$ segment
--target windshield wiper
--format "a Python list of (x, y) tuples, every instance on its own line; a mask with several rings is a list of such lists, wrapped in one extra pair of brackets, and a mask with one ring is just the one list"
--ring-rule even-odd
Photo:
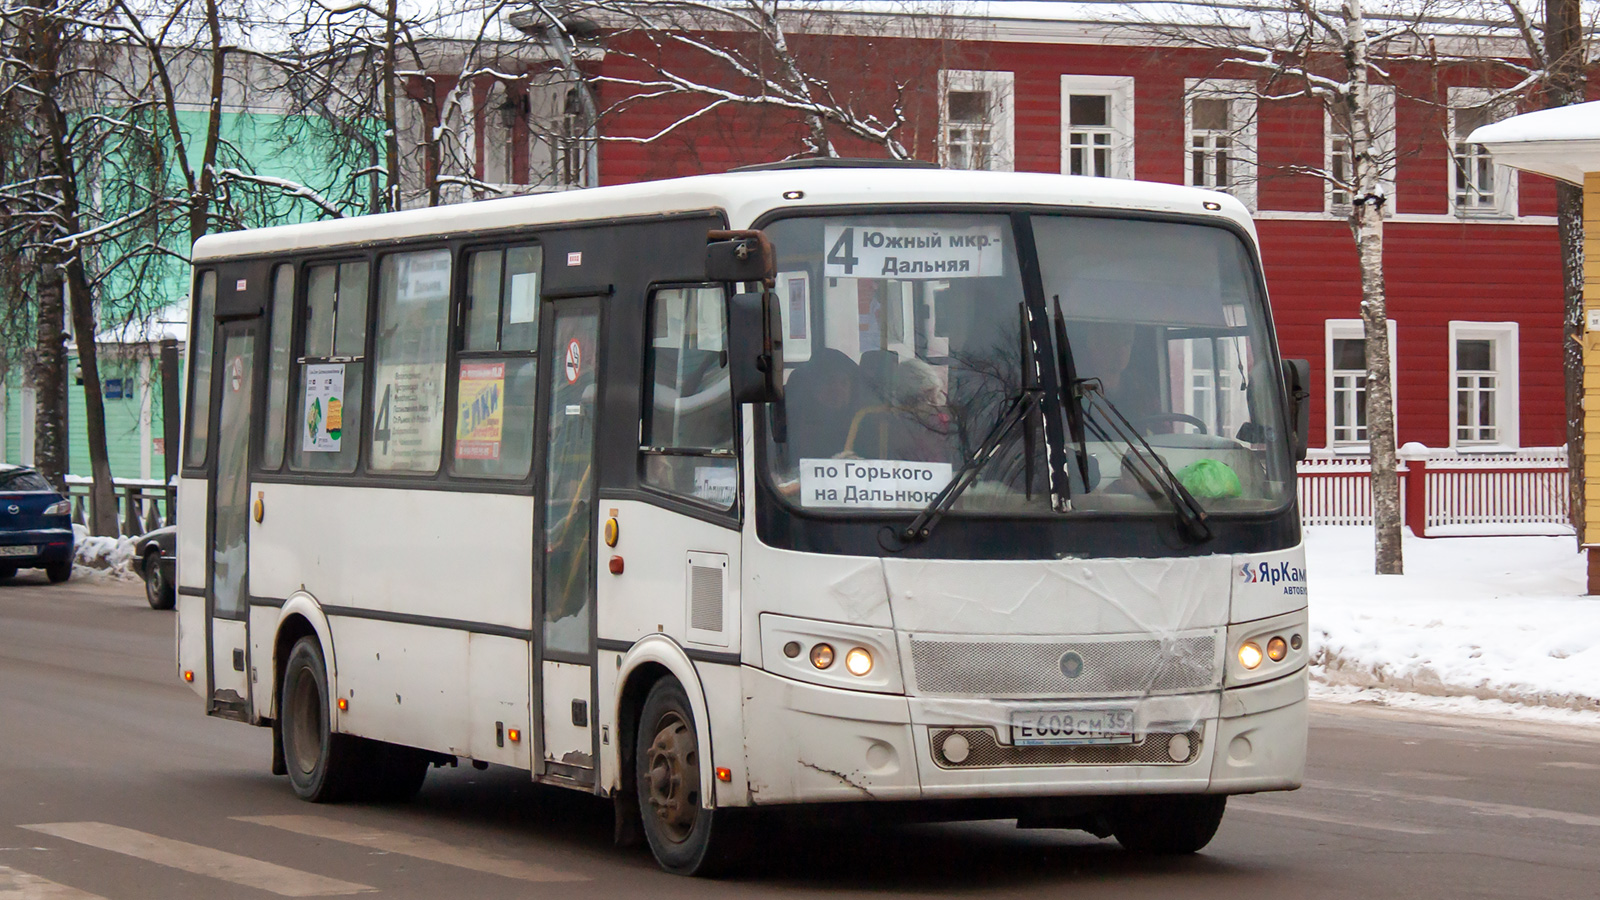
[(984, 466), (1004, 446), (1009, 436), (1042, 400), (1045, 391), (1036, 387), (1026, 387), (1011, 399), (987, 435), (970, 457), (965, 460), (946, 485), (898, 536), (904, 542), (922, 541), (927, 539), (944, 515), (974, 481)]
[(1145, 471), (1133, 470), (1134, 476), (1147, 487), (1154, 486), (1164, 494), (1178, 515), (1180, 530), (1191, 542), (1197, 543), (1211, 539), (1213, 533), (1207, 521), (1208, 515), (1197, 499), (1179, 480), (1164, 460), (1145, 440), (1138, 431), (1104, 393), (1103, 386), (1098, 379), (1081, 379), (1074, 384), (1073, 392), (1085, 401), (1092, 412), (1109, 413), (1101, 417), (1110, 428), (1112, 435), (1099, 423), (1091, 419), (1085, 423), (1101, 438), (1109, 443), (1119, 439), (1127, 446), (1132, 456), (1124, 456), (1124, 464), (1130, 459), (1136, 460)]
[(1086, 443), (1084, 415), (1080, 384), (1070, 343), (1064, 324), (1059, 295), (1053, 295), (1052, 300), (1054, 307), (1054, 331), (1059, 375), (1070, 440), (1074, 444), (1080, 472), (1086, 493), (1089, 489), (1089, 463)]

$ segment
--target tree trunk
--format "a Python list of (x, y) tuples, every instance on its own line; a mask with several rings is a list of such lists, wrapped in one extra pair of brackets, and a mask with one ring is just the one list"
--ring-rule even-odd
[(86, 410), (86, 436), (88, 440), (93, 481), (91, 492), (91, 519), (89, 526), (95, 535), (116, 536), (120, 533), (115, 488), (109, 460), (103, 395), (98, 368), (95, 319), (92, 302), (78, 264), (70, 261), (67, 268), (68, 301), (82, 376)]
[[(1585, 523), (1583, 372), (1584, 303), (1583, 299), (1584, 237), (1582, 188), (1558, 181), (1557, 186), (1558, 229), (1564, 274), (1563, 357), (1569, 485), (1569, 513), (1580, 548), (1584, 542)], [(1550, 76), (1545, 95), (1545, 107), (1556, 107), (1585, 102), (1586, 95), (1580, 0), (1546, 0), (1545, 47)]]
[(35, 438), (34, 467), (59, 490), (65, 491), (64, 477), (68, 472), (67, 393), (67, 355), (65, 351), (63, 277), (50, 252), (36, 255), (39, 266), (35, 349), (31, 378), (35, 392)]
[[(93, 299), (83, 267), (81, 243), (73, 251), (61, 253), (68, 307), (73, 325), (86, 403), (86, 433), (94, 482), (91, 489), (91, 531), (98, 535), (114, 536), (119, 533), (115, 489), (109, 464), (103, 396), (98, 369), (95, 320)], [(42, 91), (40, 107), (48, 143), (45, 165), (52, 169), (58, 185), (57, 228), (69, 235), (81, 232), (80, 202), (71, 126), (54, 90)], [(59, 88), (59, 73), (53, 71), (36, 73), (36, 78), (55, 89)]]
[(1344, 15), (1347, 36), (1345, 59), (1350, 81), (1349, 108), (1356, 189), (1353, 194), (1352, 226), (1357, 244), (1362, 286), (1361, 315), (1364, 327), (1367, 374), (1365, 387), (1367, 431), (1370, 450), (1375, 536), (1375, 571), (1379, 574), (1403, 574), (1400, 490), (1396, 453), (1396, 438), (1383, 257), (1383, 207), (1386, 200), (1379, 176), (1381, 171), (1373, 151), (1372, 108), (1367, 56), (1368, 46), (1361, 0), (1345, 0)]

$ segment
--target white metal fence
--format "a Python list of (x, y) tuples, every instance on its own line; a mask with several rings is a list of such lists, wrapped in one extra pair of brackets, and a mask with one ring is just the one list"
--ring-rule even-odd
[[(1401, 451), (1401, 503), (1405, 525), (1424, 535), (1477, 534), (1570, 533), (1566, 448), (1531, 448), (1508, 453), (1468, 454), (1407, 444)], [(1371, 467), (1369, 457), (1333, 455), (1325, 452), (1310, 457), (1299, 465), (1298, 496), (1303, 522), (1308, 525), (1371, 525), (1372, 519)]]

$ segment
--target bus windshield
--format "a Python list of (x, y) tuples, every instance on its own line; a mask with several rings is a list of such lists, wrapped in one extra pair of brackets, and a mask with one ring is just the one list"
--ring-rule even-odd
[[(915, 214), (788, 218), (767, 227), (779, 254), (776, 288), (781, 307), (787, 382), (780, 427), (768, 429), (767, 461), (771, 480), (786, 503), (811, 512), (916, 511), (926, 506), (982, 442), (1016, 396), (1037, 383), (1026, 324), (1028, 309), (1013, 218), (1003, 214)], [(1082, 442), (1069, 444), (1073, 510), (1144, 513), (1171, 508), (1169, 498), (1136, 461), (1145, 450), (1112, 420), (1123, 417), (1209, 512), (1274, 510), (1287, 503), (1291, 469), (1264, 309), (1251, 257), (1243, 242), (1225, 229), (1194, 224), (1071, 215), (1036, 215), (1022, 221), (1033, 234), (1045, 304), (1031, 314), (1052, 319), (1059, 303), (1068, 354), (1046, 347), (1036, 364), (1049, 367), (1065, 356), (1103, 400), (1084, 407)], [(1050, 515), (1052, 510), (1042, 415), (1076, 402), (1070, 391), (1037, 407), (980, 470), (951, 512)]]

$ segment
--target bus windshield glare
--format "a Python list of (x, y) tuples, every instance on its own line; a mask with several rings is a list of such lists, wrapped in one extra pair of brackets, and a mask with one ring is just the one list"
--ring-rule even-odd
[[(1036, 384), (1025, 316), (1052, 317), (1059, 303), (1069, 352), (1044, 347), (1038, 365), (1051, 366), (1064, 355), (1106, 401), (1085, 407), (1082, 446), (1071, 444), (1071, 507), (1074, 511), (1145, 513), (1171, 508), (1167, 494), (1155, 484), (1111, 419), (1120, 413), (1210, 514), (1279, 510), (1289, 500), (1292, 470), (1262, 296), (1249, 253), (1241, 240), (1226, 229), (1198, 224), (1075, 215), (901, 214), (783, 219), (767, 227), (779, 254), (777, 283), (787, 370), (782, 429), (768, 429), (767, 461), (771, 480), (786, 503), (810, 512), (914, 512), (926, 506), (982, 442), (1016, 396)], [(985, 464), (952, 512), (1047, 515), (1052, 511), (1042, 413), (1034, 412)], [(1044, 307), (1028, 310), (1021, 255), (1031, 243), (1036, 249)], [(1064, 411), (1060, 396), (1038, 407), (1052, 416)], [(1032, 232), (1019, 243), (1017, 228)]]

